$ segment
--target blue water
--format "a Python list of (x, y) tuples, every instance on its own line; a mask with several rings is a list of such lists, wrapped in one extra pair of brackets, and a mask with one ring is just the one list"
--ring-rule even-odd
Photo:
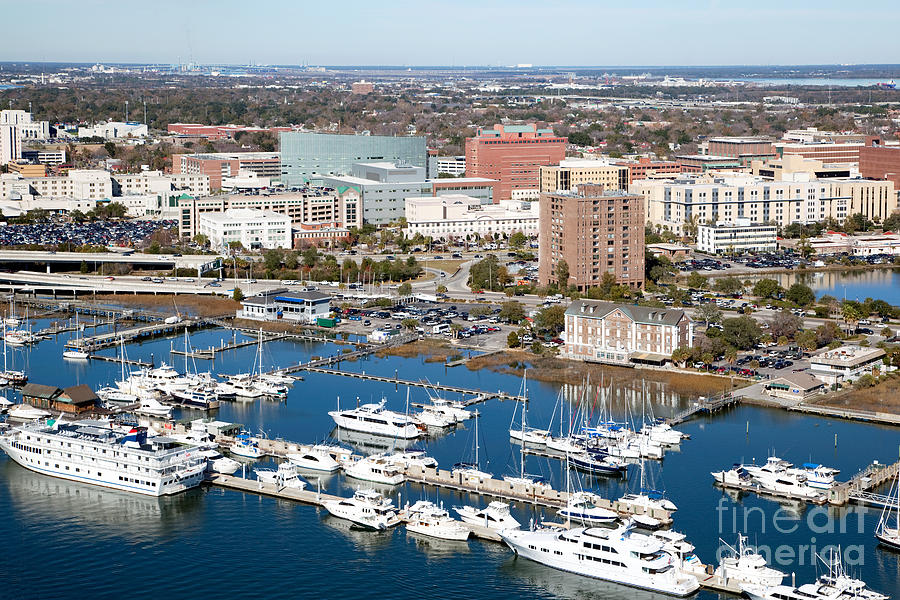
[(862, 301), (867, 298), (882, 299), (895, 306), (900, 305), (900, 269), (875, 269), (869, 270), (832, 271), (798, 274), (780, 274), (774, 276), (782, 286), (788, 287), (792, 284), (799, 281), (808, 285), (815, 291), (817, 296), (830, 295), (840, 300), (844, 299)]
[[(400, 528), (381, 534), (359, 531), (313, 507), (215, 488), (197, 489), (175, 497), (154, 499), (61, 481), (28, 472), (2, 456), (0, 462), (0, 535), (6, 551), (0, 563), (0, 598), (195, 598), (199, 597), (348, 598), (628, 598), (651, 595), (562, 573), (516, 558), (501, 545), (480, 542), (454, 543), (414, 537)], [(773, 452), (796, 463), (811, 459), (840, 468), (847, 477), (872, 460), (891, 461), (897, 456), (900, 433), (896, 429), (805, 416), (747, 406), (681, 426), (692, 438), (661, 462), (647, 462), (647, 479), (678, 504), (674, 528), (687, 534), (703, 561), (714, 562), (719, 537), (734, 542), (733, 518), (757, 543), (799, 551), (800, 546), (838, 544), (861, 547), (863, 562), (852, 568), (874, 588), (895, 597), (900, 595), (898, 554), (877, 548), (872, 533), (879, 514), (859, 509), (818, 509), (780, 504), (757, 496), (732, 497), (713, 486), (709, 473), (739, 461), (763, 460)], [(311, 373), (292, 389), (287, 401), (224, 405), (216, 416), (277, 437), (300, 441), (320, 440), (331, 434), (333, 425), (326, 413), (340, 401), (343, 406), (385, 397), (390, 408), (404, 410), (407, 389)], [(656, 416), (673, 414), (692, 400), (657, 383), (639, 381), (637, 371), (608, 370), (586, 395), (599, 406), (604, 399), (616, 416), (640, 418), (647, 397)], [(411, 378), (421, 377), (489, 390), (518, 391), (521, 381), (515, 376), (396, 357), (370, 358), (341, 368)], [(103, 386), (119, 374), (114, 363), (73, 364), (59, 360), (64, 337), (14, 352), (16, 365), (25, 364), (33, 382), (64, 386), (79, 383)], [(496, 400), (480, 406), (479, 438), (481, 466), (498, 475), (517, 472), (518, 458), (507, 434), (515, 404)], [(473, 454), (473, 422), (428, 443), (426, 449), (446, 467)], [(338, 351), (339, 346), (275, 342), (264, 345), (264, 366), (282, 365)], [(531, 382), (529, 420), (537, 426), (549, 423), (557, 403), (558, 385)], [(490, 500), (406, 485), (394, 489), (401, 504), (424, 496), (449, 506), (463, 502), (482, 503)], [(222, 354), (214, 363), (198, 361), (198, 367), (224, 373), (248, 370), (256, 350), (251, 347)], [(127, 346), (129, 358), (169, 358), (169, 348), (183, 345), (181, 337)], [(612, 497), (639, 485), (636, 465), (625, 481), (583, 479), (578, 484)], [(555, 487), (566, 487), (560, 462), (530, 457), (526, 470), (548, 476)], [(797, 574), (798, 583), (813, 578), (817, 572), (806, 557), (777, 567)], [(206, 347), (232, 338), (228, 332), (209, 330), (191, 335), (193, 347)], [(321, 482), (330, 493), (349, 494), (355, 485), (333, 475)], [(821, 532), (814, 527), (850, 515), (847, 534)], [(516, 505), (515, 513), (522, 523), (554, 515)], [(562, 389), (567, 402), (583, 395), (578, 381)], [(424, 390), (412, 389), (411, 402), (425, 401)], [(777, 513), (781, 529), (797, 529), (786, 534), (774, 531)]]
[(758, 78), (751, 77), (747, 78), (736, 78), (735, 81), (742, 81), (773, 86), (787, 85), (808, 86), (856, 87), (861, 86), (873, 86), (879, 83), (885, 83), (890, 81), (890, 78), (882, 79), (860, 78), (837, 78), (815, 77), (791, 78)]

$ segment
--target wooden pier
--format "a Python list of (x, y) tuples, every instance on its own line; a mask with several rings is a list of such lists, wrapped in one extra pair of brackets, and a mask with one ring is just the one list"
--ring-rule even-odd
[[(117, 363), (122, 363), (122, 357), (100, 355), (96, 354), (90, 354), (88, 359)], [(148, 362), (139, 360), (126, 358), (124, 361), (128, 365), (146, 368), (152, 368), (155, 366), (152, 362)]]
[(864, 411), (837, 407), (832, 407), (801, 403), (795, 406), (788, 407), (788, 410), (828, 417), (872, 423), (892, 425), (900, 425), (900, 415), (892, 413)]
[[(210, 347), (206, 349), (195, 349), (189, 352), (182, 350), (175, 349), (174, 347), (170, 348), (170, 353), (175, 355), (186, 356), (190, 358), (214, 360), (217, 353), (258, 345), (260, 342), (259, 338), (240, 342), (236, 341), (226, 345), (223, 339), (221, 347)], [(262, 343), (286, 339), (287, 335), (276, 335), (272, 336), (263, 336)]]
[(836, 505), (842, 505), (852, 502), (883, 507), (887, 505), (893, 506), (895, 501), (890, 497), (873, 493), (874, 490), (897, 476), (900, 471), (900, 461), (887, 465), (875, 462), (859, 472), (846, 482), (835, 484), (829, 491), (829, 503)]
[(670, 418), (665, 421), (670, 425), (674, 426), (678, 425), (690, 419), (699, 414), (713, 414), (720, 411), (740, 403), (740, 398), (728, 393), (712, 398), (700, 398), (690, 407)]
[(161, 335), (168, 335), (182, 330), (197, 327), (203, 323), (199, 320), (188, 319), (173, 323), (158, 322), (113, 332), (108, 332), (88, 337), (67, 341), (66, 347), (87, 351), (92, 351), (117, 345), (121, 340), (128, 343), (150, 338)]

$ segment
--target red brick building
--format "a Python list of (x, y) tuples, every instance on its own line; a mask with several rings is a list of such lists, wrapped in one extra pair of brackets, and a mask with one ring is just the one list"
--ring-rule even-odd
[(770, 138), (758, 137), (718, 137), (709, 139), (707, 143), (707, 154), (713, 156), (728, 157), (741, 159), (742, 164), (747, 165), (751, 160), (758, 159), (773, 158), (775, 154), (773, 146), (773, 142)]
[(620, 166), (624, 166), (628, 168), (628, 183), (638, 180), (645, 179), (650, 175), (661, 174), (676, 174), (681, 173), (681, 168), (680, 164), (674, 161), (666, 161), (652, 160), (646, 157), (642, 157), (637, 161), (615, 161), (612, 163)]
[(167, 126), (167, 131), (173, 134), (200, 137), (211, 140), (233, 139), (236, 133), (241, 132), (251, 133), (264, 132), (275, 133), (292, 131), (292, 127), (278, 127), (264, 128), (233, 125), (207, 125), (191, 123), (172, 123)]
[(644, 281), (644, 238), (645, 216), (643, 196), (617, 191), (605, 191), (601, 185), (583, 184), (572, 190), (541, 195), (539, 224), (540, 236), (538, 280), (542, 286), (556, 281), (559, 262), (565, 260), (570, 274), (567, 283), (582, 291), (600, 284), (605, 273), (612, 273), (619, 284), (634, 288), (642, 288)]
[(825, 163), (852, 163), (856, 164), (860, 162), (861, 151), (868, 146), (877, 145), (878, 139), (874, 137), (868, 137), (866, 142), (855, 142), (833, 143), (828, 142), (816, 143), (775, 143), (776, 155), (782, 158), (789, 155), (797, 155), (811, 159), (819, 160)]
[(521, 125), (496, 125), (490, 129), (480, 127), (475, 137), (466, 139), (465, 155), (466, 159), (466, 176), (494, 179), (499, 181), (496, 191), (495, 200), (537, 198), (540, 192), (540, 166), (558, 164), (565, 156), (566, 138), (556, 136), (551, 129), (540, 129), (534, 124)]
[(900, 189), (900, 147), (866, 146), (859, 149), (859, 166), (861, 176), (868, 179), (888, 180), (893, 182), (895, 189)]
[(182, 154), (173, 156), (172, 172), (178, 174), (204, 174), (209, 176), (210, 191), (221, 190), (223, 177), (234, 177), (242, 170), (256, 173), (259, 177), (268, 177), (272, 179), (279, 179), (281, 175), (280, 155), (276, 152), (249, 152), (243, 153)]

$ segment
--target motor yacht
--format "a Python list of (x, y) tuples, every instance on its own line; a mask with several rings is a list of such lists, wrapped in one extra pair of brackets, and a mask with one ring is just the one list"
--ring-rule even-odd
[(431, 398), (432, 408), (452, 418), (457, 422), (467, 420), (473, 417), (473, 413), (466, 409), (466, 405), (462, 402), (458, 401), (453, 401), (441, 398)]
[(467, 540), (471, 531), (461, 523), (452, 518), (446, 510), (428, 501), (421, 500), (402, 511), (407, 521), (406, 527), (408, 531), (441, 539), (462, 541)]
[(794, 473), (787, 471), (779, 473), (766, 473), (756, 476), (756, 480), (762, 490), (775, 494), (795, 498), (801, 498), (809, 500), (817, 500), (824, 497), (823, 492), (819, 489), (808, 486), (805, 475), (798, 473)]
[(593, 525), (611, 523), (617, 520), (619, 515), (614, 511), (597, 506), (597, 503), (601, 500), (601, 497), (593, 493), (581, 491), (571, 494), (565, 507), (559, 510), (558, 514), (567, 521), (572, 521), (586, 525)]
[(622, 459), (597, 453), (587, 452), (583, 452), (578, 454), (572, 454), (568, 455), (568, 461), (571, 467), (594, 474), (614, 476), (623, 476), (627, 471), (627, 465)]
[(387, 485), (397, 485), (405, 481), (405, 475), (392, 463), (387, 461), (383, 455), (373, 455), (350, 463), (344, 466), (345, 474), (349, 477), (365, 481)]
[(173, 407), (165, 405), (151, 397), (150, 397), (140, 399), (140, 405), (136, 408), (134, 412), (145, 415), (164, 418), (167, 419), (172, 417)]
[(787, 468), (787, 474), (799, 474), (804, 476), (809, 487), (826, 490), (831, 489), (835, 483), (835, 476), (841, 471), (815, 463), (804, 463), (800, 468)]
[(430, 406), (424, 406), (422, 410), (414, 415), (417, 420), (428, 427), (439, 428), (446, 428), (451, 427), (457, 424), (457, 420), (452, 416), (444, 413)]
[(549, 450), (553, 450), (559, 452), (573, 454), (579, 454), (585, 451), (585, 448), (579, 439), (571, 436), (559, 437), (549, 436), (546, 441), (546, 445)]
[(669, 424), (662, 422), (645, 425), (641, 428), (640, 433), (644, 434), (654, 441), (661, 444), (674, 445), (680, 444), (685, 435), (681, 432), (672, 428)]
[(721, 580), (735, 583), (741, 586), (745, 585), (772, 586), (780, 585), (786, 574), (767, 565), (765, 558), (748, 545), (746, 536), (739, 534), (736, 546), (721, 542), (729, 552), (723, 556), (715, 573)]
[(793, 464), (778, 457), (773, 456), (768, 458), (764, 465), (748, 464), (743, 465), (745, 469), (752, 477), (757, 478), (766, 475), (776, 475), (784, 472), (793, 467)]
[(348, 520), (364, 527), (376, 530), (385, 530), (400, 523), (401, 519), (391, 500), (384, 497), (379, 493), (371, 489), (357, 490), (351, 498), (343, 498), (339, 500), (332, 500), (324, 502), (324, 507), (333, 516)]
[(414, 466), (424, 469), (429, 468), (436, 468), (439, 462), (434, 458), (426, 454), (424, 450), (408, 449), (409, 450), (395, 452), (391, 454), (383, 455), (386, 461), (397, 466), (405, 469)]
[(711, 474), (717, 483), (728, 486), (743, 487), (749, 487), (753, 485), (753, 478), (743, 465), (738, 464), (734, 464), (732, 468), (728, 470), (713, 472)]
[(623, 495), (620, 499), (621, 502), (625, 502), (648, 509), (655, 509), (673, 512), (677, 510), (677, 506), (672, 502), (664, 497), (661, 492), (647, 489), (642, 489), (640, 493), (634, 493)]
[(241, 463), (223, 455), (218, 450), (212, 449), (202, 449), (199, 454), (207, 459), (207, 470), (214, 473), (219, 473), (229, 475), (234, 474), (237, 470), (241, 468)]
[(20, 403), (22, 404), (16, 404), (8, 409), (8, 416), (11, 420), (22, 421), (33, 421), (47, 418), (51, 416), (51, 412), (38, 408), (34, 407), (28, 404)]
[(840, 556), (840, 549), (830, 551), (826, 560), (821, 561), (826, 564), (828, 573), (820, 576), (815, 583), (803, 584), (797, 587), (782, 585), (771, 586), (755, 584), (748, 584), (740, 586), (744, 593), (752, 600), (888, 600), (888, 596), (869, 589), (863, 581), (851, 578), (844, 571)]
[(70, 349), (63, 351), (62, 356), (64, 359), (73, 360), (87, 360), (91, 357), (87, 352), (79, 350)]
[(286, 458), (293, 464), (299, 468), (304, 469), (327, 472), (335, 472), (341, 468), (340, 463), (332, 457), (331, 453), (327, 447), (316, 445), (304, 451), (287, 454)]
[(275, 484), (279, 489), (287, 488), (303, 490), (307, 485), (307, 482), (302, 479), (298, 474), (294, 465), (289, 462), (283, 462), (279, 464), (277, 469), (269, 469), (259, 468), (253, 469), (257, 479), (266, 483)]
[(493, 501), (486, 507), (481, 509), (470, 506), (458, 506), (453, 509), (465, 523), (487, 527), (498, 531), (502, 530), (519, 528), (521, 525), (510, 513), (510, 504), (497, 501)]
[(231, 377), (226, 381), (216, 384), (215, 391), (218, 395), (240, 399), (252, 400), (265, 396), (265, 393), (253, 385), (253, 381), (248, 377)]
[(257, 440), (251, 437), (247, 434), (237, 434), (234, 443), (228, 448), (232, 454), (246, 458), (255, 459), (260, 458), (263, 454)]
[(419, 437), (422, 433), (419, 422), (404, 414), (391, 411), (384, 408), (385, 400), (379, 403), (364, 404), (355, 409), (330, 411), (328, 413), (340, 428), (378, 435), (404, 439), (413, 439)]
[(528, 530), (503, 530), (499, 532), (501, 538), (517, 555), (559, 570), (679, 597), (689, 596), (699, 590), (699, 583), (696, 577), (682, 570), (675, 558), (663, 549), (664, 543), (655, 537), (635, 532), (632, 522), (628, 522), (617, 528), (578, 528), (562, 532), (552, 529)]
[(0, 396), (0, 414), (6, 414), (10, 408), (10, 407), (15, 406), (13, 402), (2, 396)]

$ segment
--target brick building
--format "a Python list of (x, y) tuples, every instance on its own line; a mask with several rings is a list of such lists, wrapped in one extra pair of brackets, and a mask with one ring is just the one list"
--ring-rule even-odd
[(677, 174), (682, 172), (680, 164), (674, 161), (670, 161), (652, 160), (647, 157), (642, 157), (637, 161), (616, 161), (611, 164), (627, 167), (628, 171), (628, 185), (634, 181), (644, 179), (654, 175), (663, 174)]
[(605, 273), (613, 273), (618, 283), (634, 288), (642, 288), (644, 280), (644, 204), (640, 195), (635, 195), (619, 190), (605, 191), (601, 185), (583, 184), (574, 190), (541, 195), (539, 225), (540, 234), (539, 263), (539, 281), (544, 286), (556, 280), (559, 261), (565, 260), (569, 270), (568, 284), (582, 290), (599, 285)]
[(554, 166), (540, 166), (541, 177), (540, 188), (541, 193), (552, 193), (558, 191), (568, 191), (581, 184), (591, 183), (603, 185), (607, 189), (627, 189), (629, 178), (628, 167), (621, 165), (613, 165), (600, 160), (584, 159), (567, 159)]
[(892, 181), (895, 189), (900, 189), (900, 147), (866, 146), (859, 149), (859, 168), (861, 176), (865, 178)]
[(292, 131), (292, 127), (287, 126), (266, 128), (232, 125), (207, 125), (192, 123), (170, 123), (167, 127), (167, 131), (172, 134), (179, 135), (197, 137), (212, 140), (216, 140), (233, 139), (237, 133), (241, 132), (248, 133), (264, 133), (264, 132), (276, 134), (281, 132)]
[(540, 166), (545, 165), (555, 165), (564, 159), (567, 142), (566, 138), (556, 136), (552, 130), (540, 128), (533, 124), (521, 125), (496, 125), (492, 128), (479, 128), (475, 137), (466, 139), (465, 153), (466, 177), (479, 177), (499, 180), (496, 198), (500, 200), (537, 198), (540, 192)]
[(173, 156), (173, 173), (180, 174), (204, 174), (209, 176), (209, 186), (212, 191), (221, 190), (223, 177), (236, 177), (240, 171), (250, 171), (261, 177), (268, 177), (274, 180), (281, 177), (280, 155), (276, 152), (247, 152), (245, 153), (227, 153), (183, 154)]
[(768, 158), (775, 156), (772, 139), (764, 137), (717, 137), (707, 140), (707, 154), (714, 156), (737, 158), (744, 165), (748, 164), (751, 160)]
[(667, 309), (616, 304), (592, 300), (577, 300), (570, 305), (565, 314), (565, 345), (562, 354), (569, 358), (595, 362), (626, 364), (637, 362), (662, 364), (669, 358), (674, 350), (680, 347), (688, 348), (693, 345), (693, 323), (683, 310)]

